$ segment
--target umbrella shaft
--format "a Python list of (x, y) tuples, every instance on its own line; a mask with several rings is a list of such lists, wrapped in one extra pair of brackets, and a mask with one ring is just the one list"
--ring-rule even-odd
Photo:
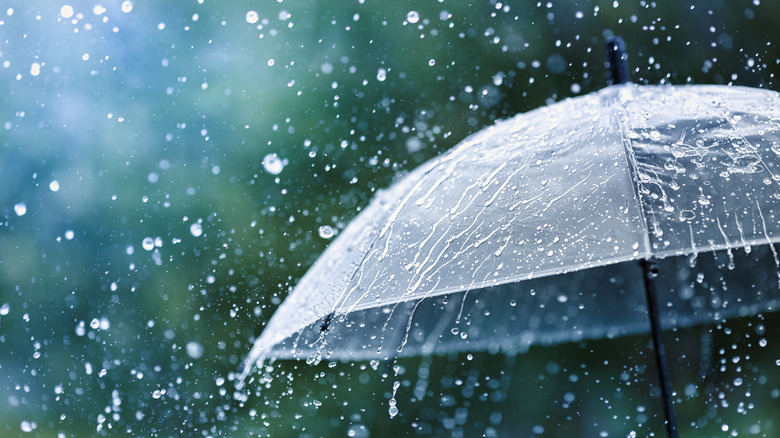
[(657, 264), (654, 258), (646, 260), (642, 260), (641, 263), (644, 275), (644, 282), (647, 300), (648, 312), (650, 320), (654, 348), (661, 386), (662, 397), (666, 418), (666, 426), (669, 438), (678, 438), (672, 395), (671, 392), (671, 381), (669, 375), (669, 371), (662, 334), (655, 284), (655, 278), (658, 272)]

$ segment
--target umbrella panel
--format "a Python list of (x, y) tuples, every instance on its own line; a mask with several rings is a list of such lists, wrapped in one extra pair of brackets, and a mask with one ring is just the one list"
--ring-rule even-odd
[(377, 309), (367, 309), (333, 317), (325, 329), (325, 320), (321, 320), (277, 345), (269, 356), (280, 358), (306, 358), (311, 362), (324, 358), (345, 360), (386, 359), (391, 357), (464, 351), (523, 352), (536, 343), (547, 344), (601, 337), (613, 338), (619, 335), (650, 331), (646, 315), (641, 269), (637, 263), (632, 262), (470, 291), (402, 302)]
[[(641, 267), (632, 261), (548, 277), (400, 303), (321, 319), (300, 332), (279, 342), (270, 353), (269, 357), (307, 359), (310, 363), (325, 359), (353, 360), (386, 359), (395, 356), (486, 350), (493, 352), (522, 353), (534, 344), (550, 344), (650, 332)], [(702, 253), (695, 256), (676, 256), (658, 260), (659, 275), (656, 279), (662, 326), (666, 329), (720, 323), (727, 319), (777, 310), (780, 303), (775, 249), (767, 244), (746, 249), (726, 250)]]
[(780, 104), (777, 93), (733, 87), (711, 87), (697, 87), (696, 98), (680, 100), (670, 95), (653, 98), (653, 112), (648, 112), (645, 102), (657, 93), (643, 88), (636, 92), (637, 98), (626, 102), (621, 122), (633, 161), (644, 215), (646, 219), (652, 253), (657, 256), (695, 252), (707, 249), (736, 247), (766, 243), (780, 239)]

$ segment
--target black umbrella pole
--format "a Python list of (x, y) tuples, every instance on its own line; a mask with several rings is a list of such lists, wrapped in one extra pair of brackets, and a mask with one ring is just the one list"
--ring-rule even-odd
[(671, 390), (671, 383), (662, 334), (655, 284), (655, 279), (658, 274), (658, 269), (656, 261), (653, 257), (649, 259), (640, 261), (644, 275), (644, 281), (653, 342), (659, 374), (663, 402), (666, 418), (666, 425), (669, 438), (677, 438), (678, 436), (672, 397)]

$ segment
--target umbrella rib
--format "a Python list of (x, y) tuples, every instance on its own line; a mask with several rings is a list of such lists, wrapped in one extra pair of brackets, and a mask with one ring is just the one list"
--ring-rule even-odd
[[(629, 173), (629, 179), (634, 183), (631, 184), (636, 204), (643, 228), (643, 242), (645, 250), (645, 257), (649, 257), (652, 253), (651, 248), (648, 221), (643, 207), (640, 188), (639, 170), (637, 164), (637, 159), (633, 149), (631, 138), (626, 134), (629, 132), (628, 121), (629, 117), (628, 112), (628, 108), (621, 108), (616, 102), (612, 105), (615, 109), (613, 116), (617, 118), (618, 131), (624, 151)], [(635, 87), (635, 85), (629, 84), (624, 87)]]

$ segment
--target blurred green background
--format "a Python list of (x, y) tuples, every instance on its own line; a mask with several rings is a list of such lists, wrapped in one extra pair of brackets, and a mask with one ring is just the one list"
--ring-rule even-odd
[[(463, 436), (641, 436), (664, 433), (657, 394), (652, 394), (651, 350), (645, 336), (535, 349), (518, 357), (482, 354), (399, 360), (390, 365), (274, 363), (277, 379), (256, 381), (247, 398), (229, 379), (280, 302), (330, 241), (327, 226), (338, 231), (366, 205), (374, 192), (493, 121), (606, 86), (603, 39), (616, 33), (626, 40), (635, 83), (718, 83), (778, 89), (780, 62), (779, 3), (765, 0), (670, 2), (634, 1), (347, 1), (34, 1), (6, 0), (0, 8), (0, 372), (0, 436), (58, 436), (117, 435), (162, 436), (390, 436), (424, 434)], [(770, 346), (749, 354), (769, 396), (753, 411), (702, 389), (689, 393), (692, 436), (777, 436), (780, 425), (775, 357)], [(745, 332), (760, 337), (779, 330), (776, 315), (736, 321), (736, 329), (715, 328), (725, 346), (743, 344)], [(390, 418), (387, 407), (397, 380), (399, 416)], [(708, 327), (680, 334), (696, 343)], [(710, 416), (701, 405), (721, 409)]]

